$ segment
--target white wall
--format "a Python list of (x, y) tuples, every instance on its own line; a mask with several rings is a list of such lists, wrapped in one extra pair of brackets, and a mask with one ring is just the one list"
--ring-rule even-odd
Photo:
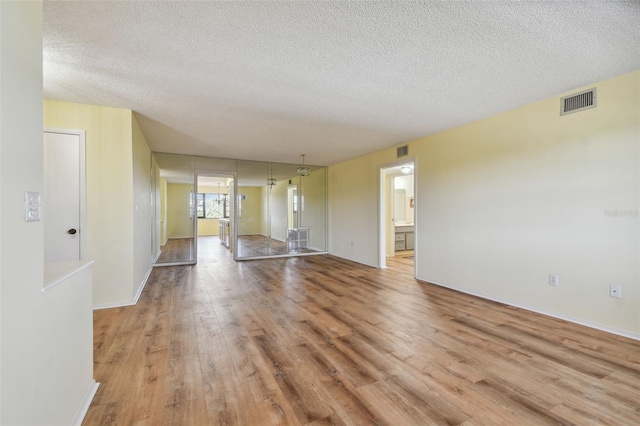
[[(638, 338), (640, 334), (639, 201), (640, 71), (583, 87), (598, 87), (598, 108), (559, 117), (559, 98), (581, 88), (480, 121), (411, 142), (408, 153), (416, 158), (416, 201), (417, 275), (421, 279)], [(329, 168), (330, 253), (370, 265), (378, 265), (378, 167), (396, 160), (394, 147), (333, 166)], [(608, 286), (613, 283), (622, 286), (623, 299), (608, 297)], [(604, 212), (615, 209), (633, 212), (630, 217), (609, 217)], [(560, 275), (560, 287), (548, 286), (548, 274)]]
[(1, 213), (0, 220), (0, 381), (2, 393), (0, 401), (0, 424), (67, 425), (71, 424), (92, 386), (92, 326), (90, 269), (43, 293), (43, 266), (44, 234), (42, 221), (26, 223), (24, 219), (23, 194), (25, 190), (43, 191), (42, 41), (42, 3), (37, 1), (25, 2), (1, 1), (0, 6), (0, 194)]

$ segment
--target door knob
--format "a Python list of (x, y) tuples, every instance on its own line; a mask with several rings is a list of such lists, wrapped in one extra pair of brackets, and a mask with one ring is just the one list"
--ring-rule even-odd
[(66, 232), (69, 232), (67, 233), (73, 235), (77, 233), (77, 230), (72, 228), (73, 229), (70, 229)]

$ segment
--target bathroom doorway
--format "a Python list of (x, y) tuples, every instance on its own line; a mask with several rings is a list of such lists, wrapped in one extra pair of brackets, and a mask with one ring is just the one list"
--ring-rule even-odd
[(415, 270), (416, 232), (416, 195), (415, 160), (406, 160), (386, 165), (380, 167), (380, 198), (379, 215), (380, 219), (379, 240), (379, 265), (382, 269), (387, 267), (387, 259), (399, 260), (404, 264), (411, 264)]

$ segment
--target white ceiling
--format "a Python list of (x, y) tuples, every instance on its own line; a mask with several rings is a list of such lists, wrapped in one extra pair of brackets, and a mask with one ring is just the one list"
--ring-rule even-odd
[(134, 109), (152, 150), (220, 157), (296, 163), (304, 152), (310, 164), (327, 165), (470, 122), (607, 78), (640, 69), (640, 2), (576, 1), (572, 2), (334, 1), (245, 2), (91, 1), (44, 1), (44, 92), (46, 98)]

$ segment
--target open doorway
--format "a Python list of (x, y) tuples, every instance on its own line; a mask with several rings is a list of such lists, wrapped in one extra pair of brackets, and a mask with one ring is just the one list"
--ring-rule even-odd
[[(206, 172), (198, 172), (196, 179), (195, 214), (197, 219), (196, 226), (196, 237), (197, 245), (205, 244), (205, 246), (210, 246), (215, 243), (219, 243), (232, 251), (234, 250), (234, 219), (233, 215), (234, 207), (233, 186), (234, 176), (229, 174)], [(241, 200), (237, 200), (240, 205)]]
[(379, 264), (382, 269), (387, 267), (387, 259), (402, 260), (403, 264), (412, 265), (415, 273), (416, 221), (416, 191), (415, 164), (414, 160), (405, 160), (380, 167), (380, 196), (379, 215), (380, 219), (379, 240)]

